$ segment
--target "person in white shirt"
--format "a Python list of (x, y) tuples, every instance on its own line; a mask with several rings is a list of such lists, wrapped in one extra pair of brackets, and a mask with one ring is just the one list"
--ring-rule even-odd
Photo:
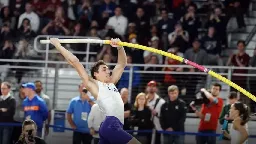
[(105, 118), (105, 116), (100, 109), (98, 105), (99, 104), (94, 104), (91, 109), (91, 111), (88, 118), (88, 126), (90, 130), (90, 133), (93, 137), (93, 144), (98, 144), (99, 140), (99, 136), (98, 132), (101, 124)]
[(157, 89), (157, 85), (156, 81), (150, 81), (147, 85), (147, 96), (148, 102), (147, 106), (149, 107), (152, 113), (152, 119), (154, 126), (154, 130), (152, 134), (152, 141), (157, 144), (161, 144), (161, 134), (156, 132), (157, 131), (161, 131), (162, 129), (161, 124), (160, 126), (160, 121), (159, 119), (162, 105), (165, 103), (165, 100), (162, 98), (156, 93)]
[(229, 115), (232, 120), (233, 120), (230, 131), (230, 133), (229, 135), (225, 129), (223, 132), (225, 137), (226, 137), (231, 140), (231, 144), (248, 144), (248, 139), (249, 135), (248, 124), (247, 124), (250, 118), (250, 111), (249, 107), (245, 104), (240, 102), (235, 102), (237, 103), (232, 104), (230, 110)]
[(33, 13), (32, 5), (30, 3), (26, 3), (25, 9), (26, 11), (22, 14), (20, 16), (18, 22), (18, 30), (21, 26), (24, 18), (25, 19), (26, 18), (30, 20), (31, 24), (31, 29), (35, 32), (37, 32), (39, 28), (40, 22), (39, 16), (34, 12)]
[(125, 33), (128, 25), (128, 21), (126, 17), (122, 15), (122, 12), (121, 7), (116, 7), (115, 10), (115, 15), (109, 18), (109, 19), (106, 25), (111, 28), (114, 29), (115, 33), (116, 33), (121, 36), (124, 36)]

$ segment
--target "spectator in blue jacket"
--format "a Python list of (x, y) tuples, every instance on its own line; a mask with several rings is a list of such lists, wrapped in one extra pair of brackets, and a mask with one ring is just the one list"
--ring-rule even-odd
[(22, 85), (24, 88), (24, 92), (26, 96), (25, 100), (23, 102), (23, 106), (25, 119), (32, 119), (36, 123), (38, 127), (37, 132), (37, 136), (41, 137), (42, 135), (42, 130), (45, 119), (46, 121), (48, 117), (48, 110), (45, 101), (36, 94), (35, 90), (36, 88), (34, 83), (26, 83)]

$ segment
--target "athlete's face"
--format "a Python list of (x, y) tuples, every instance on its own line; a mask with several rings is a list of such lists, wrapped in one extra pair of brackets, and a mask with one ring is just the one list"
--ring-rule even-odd
[(234, 104), (232, 104), (230, 109), (230, 113), (229, 114), (230, 118), (234, 119), (235, 118), (239, 115), (239, 111), (235, 109), (235, 108)]
[(109, 82), (110, 80), (110, 72), (109, 68), (105, 65), (100, 65), (98, 71), (99, 72), (95, 72), (95, 76), (97, 79), (98, 80), (104, 82)]

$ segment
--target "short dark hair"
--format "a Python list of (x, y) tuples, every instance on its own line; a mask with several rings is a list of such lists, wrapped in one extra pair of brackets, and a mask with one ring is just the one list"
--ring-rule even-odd
[(237, 93), (235, 91), (231, 91), (233, 92), (230, 92), (229, 99), (236, 99), (237, 97)]
[(34, 82), (35, 84), (38, 83), (42, 84), (42, 81), (38, 80), (37, 80)]
[(217, 83), (213, 83), (215, 84), (212, 84), (212, 86), (219, 87), (219, 88), (221, 92), (222, 87), (221, 84)]
[(106, 65), (106, 63), (102, 60), (97, 61), (92, 67), (91, 70), (91, 76), (93, 79), (97, 79), (96, 78), (94, 75), (95, 72), (98, 72), (100, 66), (102, 65)]
[(241, 43), (244, 45), (246, 45), (244, 40), (240, 40), (237, 42), (237, 46), (238, 45)]
[(120, 8), (122, 12), (122, 7), (120, 5), (116, 5), (115, 9)]
[(161, 8), (160, 11), (162, 12), (165, 11), (168, 15), (168, 10), (165, 8)]
[(215, 30), (215, 27), (212, 25), (208, 27), (208, 30), (212, 28)]

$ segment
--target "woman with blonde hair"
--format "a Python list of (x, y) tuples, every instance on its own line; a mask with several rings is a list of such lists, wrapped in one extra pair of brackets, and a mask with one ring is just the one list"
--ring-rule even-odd
[[(151, 117), (151, 112), (149, 108), (148, 106), (147, 108), (147, 101), (146, 94), (144, 93), (139, 93), (136, 97), (134, 105), (134, 108), (132, 109), (131, 118), (131, 123), (134, 130), (152, 130), (153, 122), (152, 124)], [(133, 134), (142, 144), (150, 144), (151, 142), (150, 143), (151, 138), (151, 134), (147, 133), (137, 133), (137, 132)]]

